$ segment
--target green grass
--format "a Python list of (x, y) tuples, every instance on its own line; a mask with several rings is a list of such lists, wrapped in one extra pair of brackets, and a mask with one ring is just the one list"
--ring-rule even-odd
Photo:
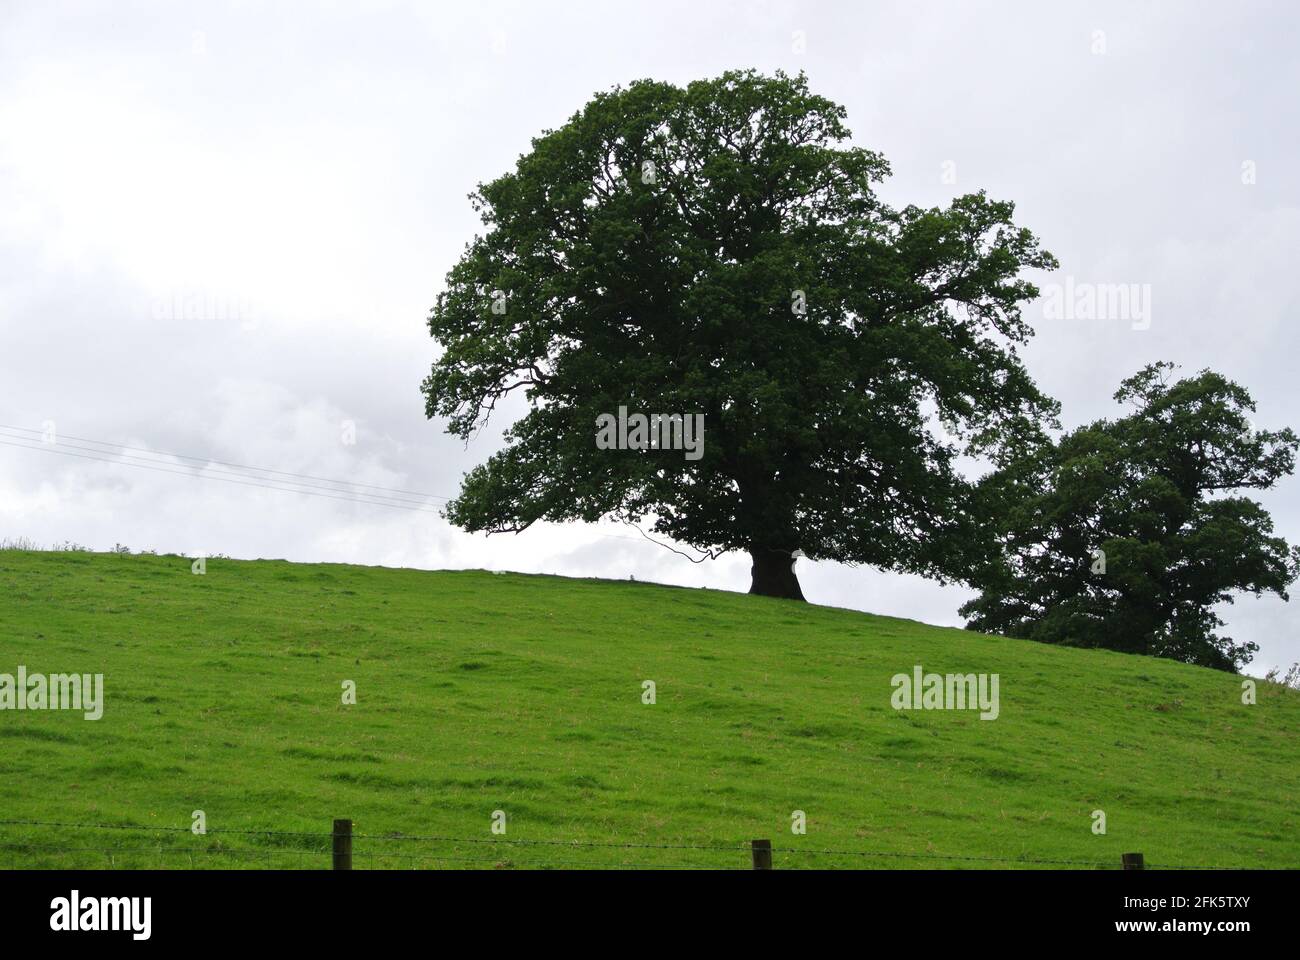
[[(331, 818), (354, 819), (356, 866), (747, 866), (749, 838), (771, 837), (777, 866), (1010, 866), (1014, 863), (933, 857), (1090, 861), (1117, 866), (1124, 851), (1141, 851), (1152, 865), (1300, 867), (1300, 695), (1261, 682), (1256, 706), (1242, 705), (1239, 677), (1160, 660), (1054, 647), (848, 611), (712, 591), (535, 576), (211, 560), (203, 577), (184, 558), (0, 551), (0, 671), (103, 673), (106, 710), (98, 722), (67, 711), (0, 712), (0, 818), (163, 828), (155, 832), (0, 824), (0, 867), (325, 867)], [(889, 678), (920, 663), (927, 671), (1000, 674), (1000, 717), (986, 722), (970, 711), (894, 711)], [(795, 809), (807, 812), (807, 835), (791, 835), (790, 818)], [(195, 809), (206, 812), (208, 835), (187, 832)], [(506, 837), (490, 833), (493, 810), (506, 811)], [(342, 681), (356, 681), (358, 704), (341, 703)], [(1091, 833), (1094, 809), (1106, 811), (1108, 834)], [(646, 679), (658, 684), (655, 705), (640, 700)], [(397, 834), (462, 840), (393, 840)]]

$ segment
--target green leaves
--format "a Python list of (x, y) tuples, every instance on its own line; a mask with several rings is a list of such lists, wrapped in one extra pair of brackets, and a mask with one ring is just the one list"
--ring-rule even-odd
[[(999, 536), (1003, 558), (977, 575), (982, 595), (962, 608), (972, 628), (1051, 642), (1125, 650), (1233, 670), (1249, 662), (1256, 647), (1214, 634), (1224, 624), (1210, 609), (1240, 591), (1285, 593), (1300, 572), (1300, 553), (1272, 534), (1272, 520), (1258, 503), (1231, 493), (1243, 489), (1265, 489), (1293, 471), (1298, 440), (1291, 430), (1255, 431), (1246, 413), (1255, 409), (1247, 390), (1211, 371), (1170, 384), (1173, 364), (1152, 364), (1123, 382), (1114, 398), (1136, 408), (1127, 418), (1093, 423), (1014, 461), (984, 484), (983, 501)], [(1094, 550), (1105, 556), (1104, 573), (1095, 571)]]
[[(849, 144), (843, 108), (808, 91), (805, 78), (738, 71), (680, 88), (647, 80), (598, 95), (562, 127), (538, 137), (514, 171), (480, 187), (475, 199), (486, 228), (450, 272), (428, 322), (443, 351), (423, 386), (428, 417), (446, 417), (448, 431), (469, 438), (508, 392), (524, 392), (531, 410), (509, 433), (510, 446), (471, 473), (447, 516), (470, 530), (517, 530), (539, 520), (656, 517), (655, 531), (704, 550), (804, 551), (806, 555), (962, 579), (979, 548), (968, 482), (952, 465), (962, 451), (1002, 461), (1036, 439), (1057, 408), (1034, 385), (1012, 348), (1030, 335), (1019, 308), (1037, 293), (1019, 273), (1056, 264), (1029, 232), (1012, 225), (1013, 207), (979, 193), (960, 198), (947, 209), (889, 209), (873, 191), (889, 169), (881, 156)], [(622, 404), (636, 411), (704, 413), (708, 437), (701, 461), (688, 462), (668, 451), (596, 450), (595, 419)], [(493, 290), (507, 294), (504, 313), (490, 309)], [(936, 434), (934, 416), (950, 424), (951, 441)]]

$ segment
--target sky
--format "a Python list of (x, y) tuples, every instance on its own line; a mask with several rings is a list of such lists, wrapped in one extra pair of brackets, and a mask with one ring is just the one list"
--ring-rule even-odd
[[(1297, 427), (1300, 190), (1297, 178), (1300, 7), (1287, 3), (669, 2), (635, 3), (5, 3), (0, 23), (0, 538), (177, 553), (433, 568), (485, 568), (747, 590), (748, 556), (694, 564), (621, 526), (553, 525), (490, 538), (453, 529), (435, 512), (466, 471), (500, 447), (502, 431), (524, 410), (516, 402), (467, 445), (425, 418), (419, 386), (437, 353), (424, 321), (448, 270), (481, 226), (466, 194), (512, 168), (535, 135), (560, 125), (598, 91), (646, 77), (681, 84), (738, 68), (807, 72), (811, 89), (845, 106), (854, 144), (882, 152), (894, 171), (880, 192), (889, 203), (933, 206), (977, 189), (1016, 203), (1016, 215), (1061, 262), (1058, 272), (1033, 278), (1047, 290), (1120, 289), (1136, 294), (1128, 309), (1060, 310), (1046, 297), (1025, 310), (1038, 333), (1023, 357), (1042, 389), (1062, 402), (1065, 427), (1121, 413), (1110, 397), (1121, 379), (1156, 359), (1222, 372), (1253, 392), (1259, 428)], [(950, 625), (970, 590), (877, 570), (800, 560), (798, 573), (810, 601)], [(184, 466), (208, 459), (429, 495), (425, 511), (247, 486)], [(1300, 659), (1295, 609), (1275, 597), (1245, 596), (1223, 611), (1226, 635), (1261, 646), (1250, 674)], [(94, 449), (89, 439), (138, 447), (132, 464), (15, 445), (16, 427)], [(1300, 477), (1259, 496), (1287, 541), (1300, 542)]]

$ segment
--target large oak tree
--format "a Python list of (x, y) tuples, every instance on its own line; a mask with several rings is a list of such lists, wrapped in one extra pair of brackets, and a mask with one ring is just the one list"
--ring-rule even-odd
[[(802, 599), (791, 554), (963, 580), (979, 557), (978, 522), (969, 507), (970, 482), (955, 463), (963, 453), (1001, 463), (1055, 415), (1055, 404), (1037, 390), (1015, 351), (1031, 334), (1020, 307), (1038, 293), (1022, 271), (1056, 265), (1028, 231), (1012, 224), (1013, 205), (975, 192), (943, 208), (891, 207), (876, 192), (889, 167), (880, 155), (850, 144), (844, 108), (810, 92), (804, 78), (747, 71), (680, 87), (648, 80), (598, 95), (564, 125), (537, 138), (515, 168), (470, 195), (486, 227), (451, 270), (427, 323), (442, 350), (423, 386), (428, 417), (446, 417), (448, 431), (468, 439), (505, 397), (522, 390), (530, 410), (506, 432), (507, 446), (468, 473), (446, 515), (468, 531), (519, 531), (540, 520), (651, 521), (655, 532), (710, 555), (744, 550), (753, 557), (753, 592)], [(692, 461), (677, 450), (608, 450), (596, 444), (597, 419), (623, 406), (642, 413), (705, 415), (704, 456)]]

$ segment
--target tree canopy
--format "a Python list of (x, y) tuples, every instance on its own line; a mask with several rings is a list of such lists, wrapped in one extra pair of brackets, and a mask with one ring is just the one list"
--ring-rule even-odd
[(1272, 520), (1260, 504), (1235, 492), (1267, 489), (1294, 470), (1297, 439), (1292, 430), (1254, 430), (1250, 417), (1256, 408), (1247, 390), (1211, 371), (1171, 383), (1172, 363), (1152, 364), (1123, 382), (1114, 399), (1136, 407), (1129, 416), (1089, 424), (1013, 463), (986, 480), (980, 492), (996, 525), (1002, 558), (976, 576), (981, 595), (961, 608), (971, 628), (1017, 637), (1160, 656), (1231, 671), (1249, 662), (1258, 646), (1215, 634), (1223, 624), (1213, 607), (1233, 600), (1234, 591), (1285, 593), (1300, 571), (1300, 551), (1273, 534)]
[[(467, 474), (446, 515), (468, 531), (519, 531), (539, 521), (650, 520), (654, 532), (709, 555), (745, 550), (753, 557), (753, 592), (802, 598), (791, 554), (963, 580), (979, 559), (981, 538), (971, 500), (973, 486), (955, 462), (964, 453), (1001, 466), (1038, 439), (1057, 407), (1036, 388), (1016, 352), (1031, 334), (1020, 307), (1038, 294), (1022, 272), (1056, 265), (1029, 231), (1012, 224), (1013, 205), (973, 192), (942, 208), (889, 207), (876, 192), (890, 168), (879, 154), (851, 145), (843, 107), (810, 92), (804, 77), (743, 71), (684, 87), (645, 80), (598, 95), (563, 126), (537, 137), (515, 168), (470, 195), (485, 226), (450, 272), (427, 322), (442, 351), (422, 386), (428, 417), (446, 417), (448, 431), (469, 439), (505, 397), (522, 390), (529, 411), (506, 431), (506, 446)], [(704, 442), (698, 459), (661, 445), (625, 450), (596, 443), (598, 424), (621, 408), (646, 414), (703, 415)]]

